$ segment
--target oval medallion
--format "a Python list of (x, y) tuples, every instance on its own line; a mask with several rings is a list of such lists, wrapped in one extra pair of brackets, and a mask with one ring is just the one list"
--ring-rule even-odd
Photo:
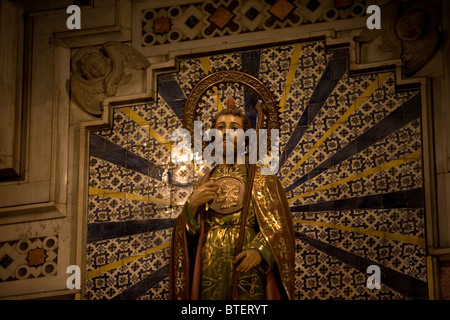
[(239, 211), (243, 207), (245, 186), (239, 179), (232, 177), (224, 177), (214, 181), (220, 184), (219, 189), (216, 196), (210, 206), (215, 212), (222, 214), (230, 214)]

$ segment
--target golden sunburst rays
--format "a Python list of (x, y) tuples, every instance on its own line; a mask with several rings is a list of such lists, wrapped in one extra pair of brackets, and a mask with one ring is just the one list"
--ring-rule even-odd
[(371, 96), (389, 77), (392, 73), (381, 73), (377, 77), (363, 92), (347, 109), (345, 113), (328, 129), (308, 151), (295, 165), (284, 177), (281, 182), (285, 183), (288, 178), (304, 163), (305, 163), (312, 154), (318, 150), (318, 149), (325, 141), (334, 132)]

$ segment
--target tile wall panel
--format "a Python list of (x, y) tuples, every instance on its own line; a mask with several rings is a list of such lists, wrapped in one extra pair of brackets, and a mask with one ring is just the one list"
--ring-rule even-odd
[[(423, 176), (422, 172), (421, 95), (418, 90), (397, 91), (395, 74), (389, 72), (350, 76), (348, 72), (348, 52), (344, 49), (327, 51), (322, 40), (247, 51), (184, 59), (180, 61), (178, 72), (158, 75), (158, 98), (155, 104), (132, 105), (114, 110), (114, 124), (113, 129), (91, 132), (87, 262), (88, 279), (84, 285), (86, 299), (167, 299), (169, 246), (173, 222), (192, 189), (192, 182), (207, 170), (209, 166), (174, 166), (170, 164), (170, 151), (174, 144), (169, 140), (174, 129), (180, 128), (183, 104), (197, 82), (210, 73), (221, 70), (244, 70), (263, 81), (279, 103), (282, 110), (280, 128), (280, 170), (277, 175), (283, 185), (291, 208), (296, 234), (296, 299), (427, 299)], [(258, 97), (245, 85), (225, 84), (209, 90), (201, 103), (203, 110), (198, 120), (203, 120), (206, 129), (213, 115), (224, 106), (228, 97), (233, 96), (237, 104), (255, 124), (253, 107)], [(382, 271), (381, 290), (371, 290), (366, 287), (367, 269), (371, 265), (378, 265)]]

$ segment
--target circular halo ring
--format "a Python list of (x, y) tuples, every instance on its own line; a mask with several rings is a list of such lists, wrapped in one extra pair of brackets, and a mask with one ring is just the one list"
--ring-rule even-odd
[(258, 94), (263, 103), (263, 107), (266, 120), (266, 128), (268, 131), (268, 138), (270, 142), (270, 129), (279, 129), (280, 125), (280, 114), (278, 105), (271, 91), (257, 78), (244, 72), (235, 70), (224, 70), (222, 71), (218, 71), (205, 77), (196, 84), (187, 98), (183, 112), (183, 127), (188, 130), (191, 135), (192, 140), (194, 136), (194, 122), (198, 114), (197, 109), (201, 99), (210, 88), (223, 83), (238, 83), (249, 87)]

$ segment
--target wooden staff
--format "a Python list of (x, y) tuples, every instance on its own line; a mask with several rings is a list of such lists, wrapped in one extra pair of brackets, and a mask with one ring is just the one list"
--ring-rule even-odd
[[(247, 187), (245, 190), (244, 204), (241, 215), (239, 234), (238, 240), (235, 249), (234, 258), (242, 252), (245, 233), (245, 229), (251, 198), (252, 189), (255, 173), (256, 168), (256, 164), (250, 164), (249, 169), (247, 183)], [(261, 103), (259, 101), (255, 107), (257, 114), (257, 124), (256, 129), (257, 139), (256, 152), (258, 152), (257, 146), (259, 142), (259, 130), (263, 124), (264, 116)], [(239, 272), (236, 270), (236, 266), (232, 266), (234, 267), (232, 276), (231, 293), (231, 300), (235, 300), (237, 297), (237, 289)]]

